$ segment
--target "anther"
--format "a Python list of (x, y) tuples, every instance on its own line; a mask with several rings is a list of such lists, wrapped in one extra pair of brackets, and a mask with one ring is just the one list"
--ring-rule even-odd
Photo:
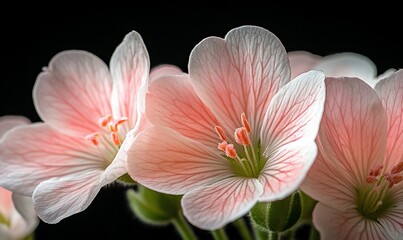
[(99, 119), (98, 121), (100, 126), (104, 127), (107, 126), (108, 123), (112, 120), (112, 116), (110, 114), (106, 115), (106, 116)]
[(381, 165), (379, 165), (377, 166), (370, 171), (369, 176), (373, 176), (375, 177), (379, 176), (381, 171), (383, 168), (383, 166)]
[(115, 145), (119, 145), (120, 144), (120, 140), (118, 134), (115, 132), (111, 132), (111, 137)]
[(241, 127), (236, 129), (234, 135), (235, 139), (238, 144), (243, 144), (241, 145), (246, 146), (250, 144), (250, 140), (249, 135), (246, 128), (245, 127)]
[(227, 144), (226, 148), (225, 149), (226, 156), (234, 159), (237, 157), (237, 154), (233, 144)]
[(403, 162), (400, 162), (392, 168), (391, 171), (392, 174), (396, 174), (402, 172), (403, 170)]
[(248, 133), (250, 133), (251, 129), (249, 122), (247, 121), (245, 113), (242, 113), (241, 116), (241, 120), (243, 125)]
[(99, 143), (97, 139), (99, 137), (99, 133), (97, 132), (90, 134), (85, 137), (85, 138), (87, 141), (91, 141), (93, 144), (97, 146)]
[(220, 126), (215, 126), (215, 129), (217, 133), (222, 141), (227, 141), (227, 138), (225, 134), (224, 133), (224, 132)]
[(226, 141), (222, 141), (224, 142), (219, 143), (217, 148), (220, 150), (225, 152), (226, 148), (228, 144)]

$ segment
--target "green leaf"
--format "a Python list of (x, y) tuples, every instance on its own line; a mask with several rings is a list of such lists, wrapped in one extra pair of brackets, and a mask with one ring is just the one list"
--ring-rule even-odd
[(173, 218), (177, 217), (179, 213), (180, 209), (180, 202), (181, 196), (164, 194), (152, 190), (139, 185), (137, 191), (130, 189), (126, 192), (130, 207), (134, 214), (142, 221), (149, 224), (156, 225), (162, 225), (169, 224)]

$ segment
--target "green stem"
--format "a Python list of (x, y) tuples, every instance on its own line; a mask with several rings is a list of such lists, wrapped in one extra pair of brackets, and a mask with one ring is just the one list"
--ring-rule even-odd
[(279, 235), (278, 232), (272, 231), (270, 231), (269, 234), (268, 239), (271, 240), (278, 240), (279, 239)]
[(260, 227), (256, 225), (252, 227), (254, 234), (254, 238), (257, 240), (267, 240), (268, 238), (268, 232), (262, 228), (260, 228)]
[(225, 229), (220, 228), (222, 229), (220, 229), (213, 231), (212, 232), (213, 238), (216, 240), (228, 240), (228, 238), (224, 230)]
[(252, 240), (252, 237), (250, 232), (248, 228), (244, 219), (244, 218), (240, 217), (242, 218), (240, 218), (234, 222), (234, 224), (242, 237), (245, 240)]
[(179, 233), (181, 236), (183, 240), (195, 240), (197, 239), (191, 227), (183, 216), (182, 213), (179, 213), (176, 218), (173, 219), (172, 222), (176, 229)]

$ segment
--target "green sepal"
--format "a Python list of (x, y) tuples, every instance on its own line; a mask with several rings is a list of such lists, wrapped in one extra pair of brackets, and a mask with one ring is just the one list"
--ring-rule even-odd
[(268, 230), (268, 211), (270, 203), (262, 202), (257, 202), (254, 207), (250, 210), (250, 214), (249, 214), (251, 222), (253, 225), (253, 227), (256, 227), (261, 231), (267, 232)]
[(296, 224), (299, 219), (301, 215), (301, 200), (300, 193), (297, 191), (292, 194), (284, 199), (272, 202), (270, 204), (268, 208), (268, 230), (278, 232), (282, 232), (286, 231)]
[(149, 224), (156, 225), (162, 225), (169, 224), (173, 219), (177, 217), (181, 209), (180, 201), (182, 196), (165, 194), (158, 192), (154, 191), (143, 186), (138, 185), (137, 192), (133, 189), (129, 189), (126, 193), (130, 208), (135, 215), (142, 221)]
[(123, 175), (116, 180), (116, 182), (126, 185), (130, 185), (128, 186), (132, 185), (133, 186), (137, 184), (127, 173)]

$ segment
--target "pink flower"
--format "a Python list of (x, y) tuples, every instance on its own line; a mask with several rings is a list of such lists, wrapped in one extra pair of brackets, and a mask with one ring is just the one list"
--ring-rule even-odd
[(200, 42), (191, 52), (189, 64), (189, 75), (166, 76), (156, 79), (150, 84), (146, 102), (146, 115), (155, 126), (139, 134), (135, 144), (128, 150), (128, 170), (131, 177), (142, 185), (163, 193), (183, 195), (182, 202), (184, 214), (191, 223), (200, 228), (210, 230), (219, 228), (247, 213), (257, 201), (272, 201), (284, 198), (296, 190), (316, 157), (317, 149), (314, 140), (318, 130), (325, 97), (324, 76), (321, 72), (311, 71), (290, 82), (290, 69), (286, 51), (277, 37), (267, 30), (253, 26), (244, 26), (230, 31), (225, 38), (209, 37)]
[(304, 51), (292, 51), (288, 53), (290, 61), (291, 71), (291, 77), (292, 79), (300, 74), (309, 70), (320, 70), (324, 72), (327, 77), (340, 77), (344, 76), (351, 77), (356, 77), (363, 80), (372, 87), (380, 80), (392, 74), (397, 69), (389, 69), (384, 73), (378, 76), (377, 73), (377, 69), (374, 63), (367, 57), (360, 54), (349, 52), (336, 53), (323, 57)]
[[(39, 220), (34, 210), (31, 198), (13, 193), (6, 189), (0, 187), (0, 239), (5, 240), (19, 240), (24, 238), (31, 234), (36, 228), (39, 222)], [(4, 135), (6, 131), (10, 130), (16, 127), (28, 124), (29, 120), (23, 117), (11, 116), (0, 117), (0, 138)]]
[(85, 51), (65, 51), (56, 55), (38, 77), (33, 92), (35, 106), (44, 123), (36, 123), (13, 130), (7, 133), (0, 144), (0, 185), (17, 193), (32, 197), (35, 209), (42, 220), (48, 223), (57, 223), (62, 219), (86, 209), (102, 187), (126, 173), (126, 150), (135, 139), (136, 135), (144, 126), (144, 108), (145, 94), (149, 77), (149, 57), (141, 36), (133, 31), (125, 36), (124, 40), (116, 49), (110, 61), (110, 71), (104, 62), (94, 55)]
[(313, 213), (313, 222), (320, 232), (323, 239), (400, 239), (403, 235), (403, 127), (403, 71), (400, 70), (376, 84), (374, 90), (358, 78), (326, 78), (327, 87), (325, 108), (317, 140), (319, 152), (318, 157), (301, 187), (308, 194), (318, 201)]

